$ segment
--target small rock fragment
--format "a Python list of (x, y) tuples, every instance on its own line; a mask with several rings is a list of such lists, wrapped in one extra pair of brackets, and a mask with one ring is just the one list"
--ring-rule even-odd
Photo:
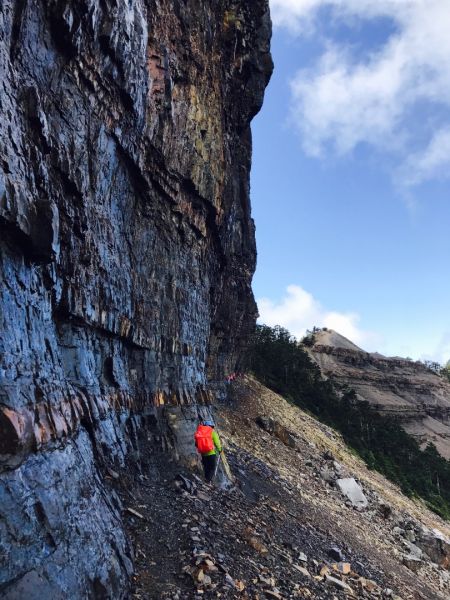
[(296, 565), (293, 565), (294, 568), (300, 573), (306, 577), (311, 578), (311, 576), (308, 570), (304, 567)]
[(325, 575), (325, 582), (329, 585), (346, 592), (353, 593), (353, 591), (351, 587), (347, 584), (339, 579), (336, 578), (329, 575)]
[(207, 559), (204, 562), (204, 566), (205, 570), (212, 572), (214, 572), (218, 571), (218, 568), (211, 560)]
[(319, 571), (320, 578), (321, 577), (323, 577), (327, 575), (330, 571), (329, 567), (326, 565), (322, 565)]
[(275, 579), (272, 577), (266, 578), (260, 574), (258, 577), (259, 581), (268, 587), (274, 587), (276, 582), (275, 583)]
[(120, 476), (119, 473), (112, 469), (108, 467), (107, 469), (109, 476), (111, 476), (113, 479), (118, 480)]
[(345, 575), (346, 575), (351, 572), (351, 564), (347, 562), (338, 562), (340, 563), (335, 563), (333, 564), (333, 568), (337, 571)]
[(145, 518), (142, 514), (130, 507), (128, 507), (127, 506), (126, 511), (132, 515), (141, 519), (145, 519)]
[(262, 554), (267, 554), (268, 552), (268, 548), (257, 538), (253, 536), (248, 539), (248, 541), (249, 545)]
[(199, 583), (203, 582), (205, 577), (204, 571), (201, 569), (199, 569), (196, 575), (196, 578)]
[(416, 538), (413, 530), (412, 530), (409, 529), (405, 531), (405, 538), (412, 543), (416, 542)]
[(331, 558), (338, 562), (343, 562), (345, 558), (341, 550), (337, 547), (333, 547), (329, 549), (328, 554)]
[(358, 578), (358, 582), (363, 588), (369, 590), (367, 591), (371, 592), (377, 589), (378, 587), (377, 583), (375, 581), (362, 577)]
[(332, 484), (336, 481), (337, 477), (335, 471), (329, 467), (325, 466), (320, 470), (320, 474), (323, 480), (328, 483)]
[(384, 519), (388, 519), (392, 514), (392, 508), (387, 504), (383, 502), (381, 503), (380, 503), (378, 507), (378, 511), (380, 514)]
[(189, 479), (181, 474), (178, 474), (176, 478), (175, 483), (176, 485), (181, 487), (188, 492), (192, 494), (195, 490), (196, 489), (196, 485)]
[(211, 500), (210, 496), (199, 490), (198, 489), (196, 496), (199, 500), (206, 502), (208, 502)]
[(278, 591), (274, 590), (264, 590), (265, 595), (269, 598), (274, 598), (277, 600), (283, 600), (283, 598), (281, 594)]

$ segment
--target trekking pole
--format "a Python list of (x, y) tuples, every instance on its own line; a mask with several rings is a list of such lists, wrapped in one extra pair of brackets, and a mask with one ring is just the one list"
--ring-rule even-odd
[(232, 473), (226, 456), (224, 452), (222, 455), (222, 468), (224, 472), (225, 475), (231, 483), (233, 483), (235, 479)]
[(220, 461), (221, 459), (222, 453), (223, 452), (219, 453), (218, 459), (216, 463), (215, 469), (214, 471), (213, 480), (215, 480), (217, 474)]

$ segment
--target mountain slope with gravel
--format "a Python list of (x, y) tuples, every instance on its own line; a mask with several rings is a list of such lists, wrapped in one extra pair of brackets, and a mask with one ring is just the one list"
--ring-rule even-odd
[(140, 470), (129, 469), (125, 474), (108, 478), (119, 493), (127, 530), (133, 542), (137, 568), (134, 580), (133, 597), (143, 599), (170, 598), (174, 600), (193, 598), (303, 598), (332, 599), (344, 597), (442, 600), (450, 595), (450, 526), (420, 504), (403, 496), (398, 488), (368, 468), (348, 450), (339, 435), (249, 377), (236, 379), (229, 387), (229, 397), (218, 409), (216, 417), (234, 480), (228, 483), (222, 474), (212, 487), (204, 483), (200, 471), (180, 467), (171, 454), (160, 450), (151, 435), (142, 440)]

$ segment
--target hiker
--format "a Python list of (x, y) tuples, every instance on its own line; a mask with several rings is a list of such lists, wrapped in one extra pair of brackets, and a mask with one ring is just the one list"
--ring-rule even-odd
[(218, 456), (222, 451), (221, 442), (219, 436), (215, 430), (215, 423), (211, 420), (202, 420), (198, 426), (194, 436), (196, 448), (201, 455), (205, 478), (207, 482), (211, 482), (215, 474)]

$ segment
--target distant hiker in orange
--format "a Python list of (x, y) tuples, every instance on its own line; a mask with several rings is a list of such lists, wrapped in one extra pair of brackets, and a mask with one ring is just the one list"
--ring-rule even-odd
[(215, 423), (211, 420), (202, 420), (198, 426), (194, 436), (196, 448), (201, 455), (205, 478), (207, 482), (211, 482), (215, 475), (218, 462), (218, 456), (222, 451), (222, 446), (219, 436), (215, 430)]

